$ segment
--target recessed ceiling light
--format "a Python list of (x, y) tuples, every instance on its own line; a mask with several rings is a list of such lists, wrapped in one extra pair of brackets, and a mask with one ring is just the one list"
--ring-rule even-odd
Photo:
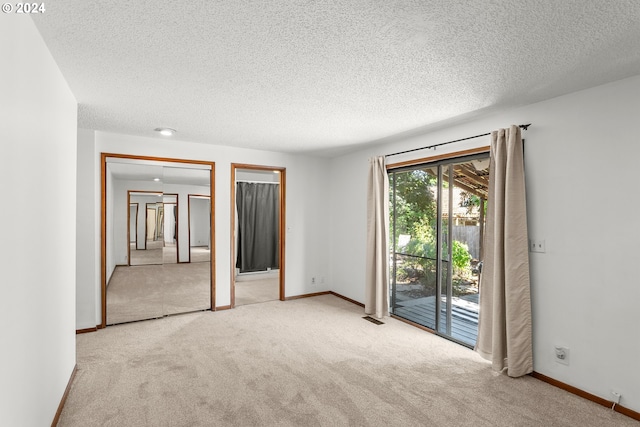
[(175, 134), (176, 132), (176, 130), (175, 129), (167, 128), (157, 128), (154, 130), (165, 136), (171, 136)]
[(160, 178), (154, 178), (153, 181), (158, 182), (160, 181)]

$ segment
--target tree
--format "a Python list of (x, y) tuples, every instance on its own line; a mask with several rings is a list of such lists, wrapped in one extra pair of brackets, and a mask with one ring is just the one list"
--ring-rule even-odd
[[(396, 252), (401, 254), (396, 265), (397, 280), (401, 282), (418, 282), (422, 284), (426, 294), (434, 294), (436, 287), (437, 245), (436, 238), (437, 205), (436, 201), (437, 177), (428, 169), (422, 170), (418, 169), (390, 174), (390, 186), (396, 190), (390, 192), (390, 204), (395, 208), (391, 213), (391, 218), (393, 229), (391, 245), (395, 245)], [(466, 245), (457, 241), (452, 241), (452, 262), (455, 274), (463, 277), (470, 264), (471, 256)], [(397, 246), (400, 235), (411, 235), (409, 242), (401, 248)], [(471, 209), (476, 201), (470, 198)], [(442, 252), (447, 253), (448, 248), (444, 247)]]
[[(425, 237), (429, 233), (429, 229), (434, 229), (437, 210), (434, 193), (434, 189), (437, 182), (437, 177), (425, 170), (413, 170), (411, 171), (392, 173), (390, 183), (393, 189), (395, 184), (395, 209), (392, 220), (395, 219), (395, 230), (394, 241), (396, 242), (400, 234)], [(392, 207), (394, 195), (391, 191)]]

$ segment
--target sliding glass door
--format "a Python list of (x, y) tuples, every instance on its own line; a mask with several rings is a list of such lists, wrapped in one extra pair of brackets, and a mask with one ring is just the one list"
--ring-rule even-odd
[(391, 310), (393, 314), (431, 329), (437, 333), (468, 346), (474, 346), (477, 337), (478, 307), (482, 261), (482, 238), (484, 227), (484, 211), (487, 199), (489, 171), (488, 153), (389, 170), (390, 196), (392, 266)]

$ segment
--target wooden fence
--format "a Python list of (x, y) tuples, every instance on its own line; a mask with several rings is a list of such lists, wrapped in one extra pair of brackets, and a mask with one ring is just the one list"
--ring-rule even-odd
[(453, 239), (468, 245), (468, 249), (470, 254), (471, 254), (472, 258), (479, 259), (480, 255), (480, 226), (453, 226)]

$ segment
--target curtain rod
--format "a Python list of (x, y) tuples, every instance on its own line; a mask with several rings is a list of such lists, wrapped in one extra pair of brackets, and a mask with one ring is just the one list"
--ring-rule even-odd
[[(385, 158), (398, 155), (416, 151), (427, 149), (436, 149), (436, 147), (453, 143), (464, 141), (481, 137), (491, 135), (491, 132), (482, 134), (468, 137), (451, 141), (436, 144), (429, 146), (412, 149), (385, 155)], [(531, 123), (527, 124), (519, 125), (520, 129), (527, 130)]]
[(240, 182), (247, 183), (272, 184), (279, 184), (279, 182), (258, 181), (253, 180), (236, 180), (236, 183)]

